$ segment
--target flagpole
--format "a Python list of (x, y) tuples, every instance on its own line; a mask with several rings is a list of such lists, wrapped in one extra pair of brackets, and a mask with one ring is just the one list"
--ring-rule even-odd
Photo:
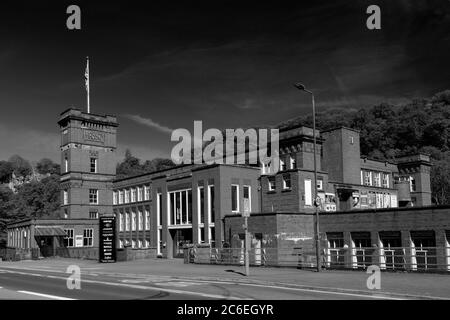
[(89, 83), (89, 57), (87, 57), (87, 61), (85, 75), (85, 83), (87, 94), (87, 113), (90, 113), (90, 100)]

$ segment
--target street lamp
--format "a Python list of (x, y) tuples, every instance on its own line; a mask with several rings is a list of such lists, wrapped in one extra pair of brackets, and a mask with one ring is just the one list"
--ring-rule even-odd
[(313, 151), (314, 157), (314, 188), (315, 192), (314, 196), (315, 218), (315, 231), (316, 251), (317, 271), (319, 272), (321, 271), (320, 250), (319, 224), (318, 200), (317, 177), (316, 146), (316, 136), (315, 105), (314, 94), (310, 91), (306, 89), (304, 85), (300, 83), (293, 84), (298, 89), (302, 91), (306, 92), (310, 94), (312, 98), (313, 118), (313, 141), (314, 153)]

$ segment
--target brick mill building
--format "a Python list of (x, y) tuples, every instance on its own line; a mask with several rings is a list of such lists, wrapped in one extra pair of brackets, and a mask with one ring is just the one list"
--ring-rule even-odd
[[(135, 250), (153, 250), (155, 254), (164, 258), (182, 257), (184, 246), (204, 244), (219, 249), (225, 246), (239, 247), (243, 246), (242, 212), (250, 212), (249, 224), (252, 246), (257, 251), (290, 252), (311, 246), (313, 237), (314, 189), (314, 154), (312, 129), (302, 126), (280, 129), (280, 171), (272, 174), (268, 168), (246, 165), (185, 165), (122, 179), (115, 179), (115, 160), (117, 119), (113, 116), (88, 114), (71, 108), (62, 114), (59, 123), (61, 130), (61, 197), (63, 201), (59, 220), (32, 220), (20, 221), (8, 226), (8, 245), (17, 248), (52, 248), (54, 254), (62, 252), (69, 256), (98, 257), (98, 217), (112, 215), (116, 217), (117, 247)], [(443, 247), (435, 255), (439, 264), (450, 270), (449, 252), (450, 228), (449, 207), (431, 207), (430, 170), (429, 155), (419, 154), (400, 157), (391, 162), (369, 159), (360, 154), (359, 131), (343, 127), (321, 132), (317, 130), (317, 186), (320, 198), (320, 237), (330, 262), (331, 256), (350, 265), (355, 262), (339, 252), (346, 246), (351, 249), (375, 246), (389, 253), (392, 247)], [(252, 263), (262, 263), (262, 258), (256, 254)]]

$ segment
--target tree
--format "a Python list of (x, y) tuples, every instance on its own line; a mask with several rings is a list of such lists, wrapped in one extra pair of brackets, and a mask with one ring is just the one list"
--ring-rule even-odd
[(6, 236), (7, 236), (6, 232), (6, 228), (7, 224), (11, 221), (13, 217), (11, 213), (12, 213), (12, 207), (13, 205), (11, 201), (13, 197), (13, 193), (10, 189), (6, 187), (0, 186), (0, 247), (5, 247), (7, 242)]
[(145, 172), (143, 168), (140, 163), (140, 159), (132, 155), (130, 149), (126, 149), (125, 157), (123, 161), (117, 165), (116, 172), (118, 178), (122, 178), (141, 174)]
[(172, 160), (168, 159), (160, 158), (156, 158), (152, 160), (147, 160), (143, 165), (144, 171), (149, 172), (158, 171), (171, 168), (175, 166), (175, 165)]
[(9, 161), (13, 169), (14, 174), (17, 176), (25, 177), (31, 175), (33, 171), (32, 168), (31, 164), (29, 162), (18, 155), (14, 155), (10, 157), (8, 161)]
[(43, 174), (43, 175), (48, 174), (52, 175), (53, 174), (57, 174), (57, 176), (60, 172), (60, 165), (47, 158), (42, 158), (36, 165), (36, 169), (38, 173)]
[(13, 173), (13, 168), (10, 162), (6, 161), (0, 161), (0, 183), (7, 183), (10, 181), (12, 173)]

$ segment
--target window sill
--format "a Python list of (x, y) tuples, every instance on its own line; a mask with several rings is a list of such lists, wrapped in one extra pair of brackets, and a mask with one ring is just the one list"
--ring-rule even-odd
[(290, 188), (285, 188), (287, 189), (283, 189), (282, 192), (290, 192), (293, 190)]

